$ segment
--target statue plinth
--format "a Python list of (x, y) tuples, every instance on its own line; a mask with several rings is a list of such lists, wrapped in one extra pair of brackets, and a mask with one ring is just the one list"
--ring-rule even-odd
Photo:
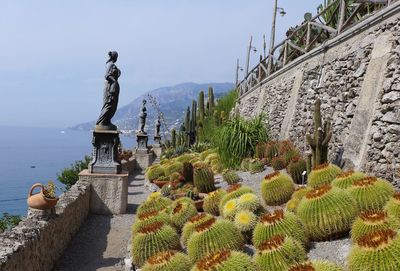
[(137, 153), (145, 154), (149, 153), (148, 146), (148, 137), (147, 133), (144, 133), (139, 131), (139, 132), (136, 133), (137, 141), (137, 145), (135, 151)]
[(158, 147), (162, 146), (161, 145), (161, 136), (157, 135), (159, 136), (155, 135), (157, 136), (154, 136), (154, 142), (153, 146)]
[(120, 141), (119, 136), (119, 132), (116, 130), (109, 130), (95, 129), (93, 133), (93, 137), (92, 141), (93, 147), (93, 159), (89, 166), (89, 173), (112, 174), (120, 174), (122, 169), (120, 161), (118, 159), (118, 148)]

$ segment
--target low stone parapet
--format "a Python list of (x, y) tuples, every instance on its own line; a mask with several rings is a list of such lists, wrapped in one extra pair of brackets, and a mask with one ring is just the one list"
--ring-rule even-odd
[(79, 181), (65, 193), (61, 195), (55, 209), (55, 214), (48, 220), (40, 220), (31, 216), (19, 223), (19, 225), (10, 230), (0, 234), (0, 270), (15, 271), (27, 270), (34, 271), (41, 271), (52, 270), (56, 261), (62, 254), (71, 239), (86, 219), (89, 212), (90, 195), (91, 187), (89, 182)]

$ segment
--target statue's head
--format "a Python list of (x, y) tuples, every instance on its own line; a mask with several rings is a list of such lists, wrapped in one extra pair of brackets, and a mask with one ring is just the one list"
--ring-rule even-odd
[(109, 60), (107, 62), (113, 61), (111, 62), (116, 62), (118, 58), (118, 53), (115, 51), (110, 51), (108, 52)]
[(147, 102), (144, 98), (142, 102), (143, 104), (144, 106)]

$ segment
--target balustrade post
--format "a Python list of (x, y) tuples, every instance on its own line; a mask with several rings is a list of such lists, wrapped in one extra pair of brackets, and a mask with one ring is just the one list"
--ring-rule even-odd
[(340, 8), (339, 21), (338, 29), (337, 31), (339, 35), (342, 32), (345, 21), (346, 13), (346, 1), (344, 0), (340, 0)]
[(312, 23), (308, 22), (307, 26), (307, 30), (306, 45), (306, 51), (310, 51), (309, 50), (311, 39), (311, 24)]

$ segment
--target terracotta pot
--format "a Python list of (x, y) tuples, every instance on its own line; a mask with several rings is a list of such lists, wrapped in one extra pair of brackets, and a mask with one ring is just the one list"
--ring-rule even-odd
[(165, 185), (171, 182), (167, 181), (157, 180), (154, 180), (153, 183), (155, 184), (160, 188), (161, 188)]
[[(27, 203), (30, 208), (32, 208), (42, 210), (47, 210), (52, 208), (57, 204), (58, 200), (58, 198), (48, 198), (43, 194), (44, 186), (39, 183), (35, 183), (31, 188), (28, 195)], [(35, 188), (39, 188), (38, 187), (40, 188), (40, 192), (36, 194), (32, 194)]]

